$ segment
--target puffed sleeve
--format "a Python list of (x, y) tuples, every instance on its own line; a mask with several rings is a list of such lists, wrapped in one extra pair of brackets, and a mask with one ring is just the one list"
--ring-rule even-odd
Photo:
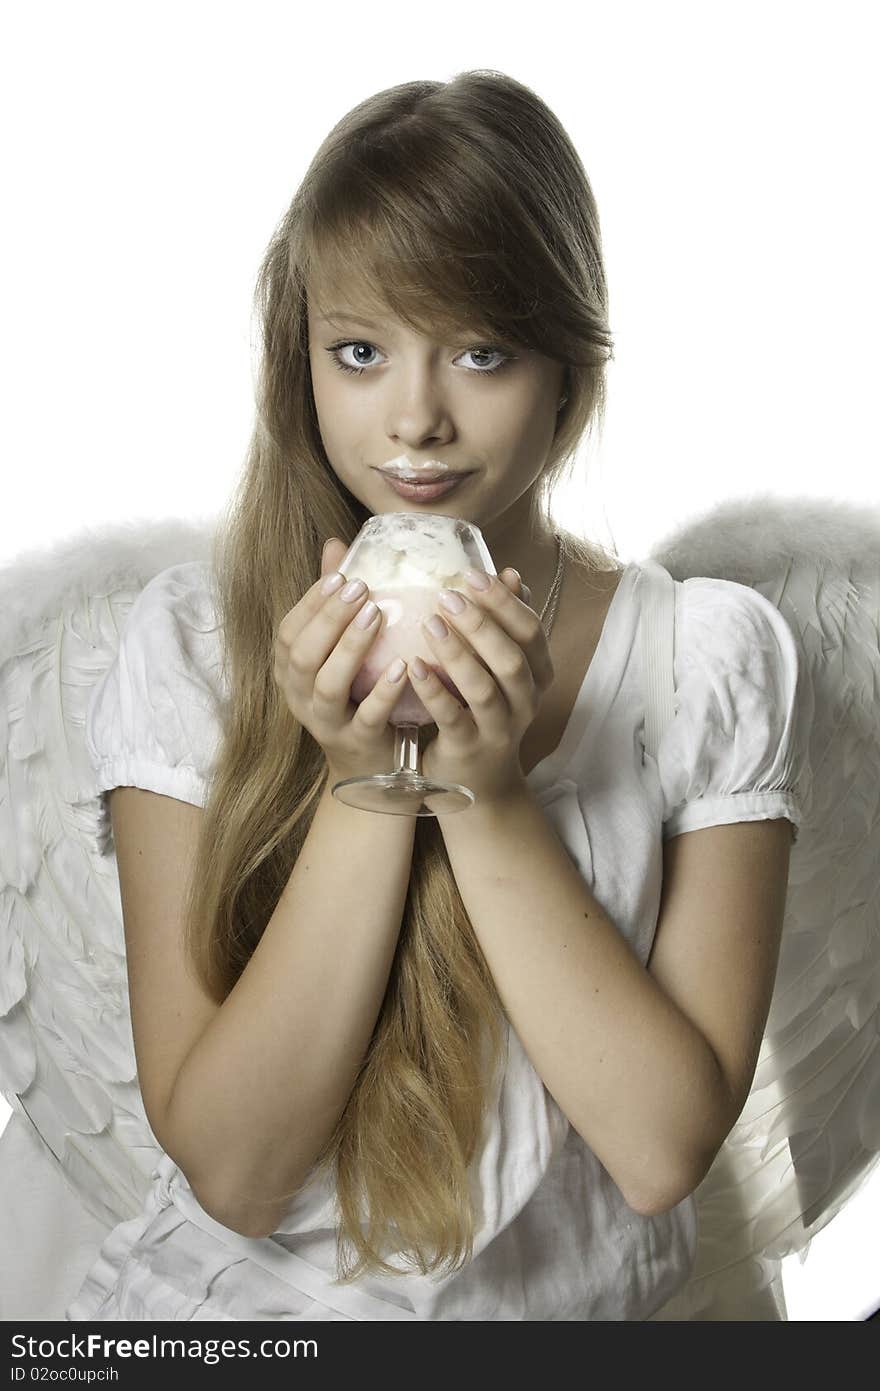
[(221, 642), (207, 566), (201, 562), (186, 562), (162, 571), (146, 584), (130, 608), (121, 631), (117, 654), (92, 691), (86, 715), (85, 742), (95, 775), (97, 793), (119, 786), (137, 786), (201, 806), (207, 798), (207, 785), (219, 745), (224, 700)]
[(750, 820), (788, 818), (795, 841), (802, 813), (798, 782), (801, 764), (796, 706), (799, 668), (796, 642), (784, 617), (773, 604), (753, 588), (725, 579), (695, 577), (676, 585), (675, 656), (676, 713), (661, 737), (657, 758), (664, 803), (663, 839), (701, 827)]

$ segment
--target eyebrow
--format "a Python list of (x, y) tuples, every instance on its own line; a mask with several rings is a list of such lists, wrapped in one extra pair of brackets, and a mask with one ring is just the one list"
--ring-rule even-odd
[[(388, 326), (383, 323), (378, 323), (341, 311), (331, 311), (325, 314), (317, 316), (316, 322), (357, 326), (379, 333), (388, 332)], [(458, 336), (462, 337), (469, 333), (479, 336), (480, 329), (476, 328), (470, 329), (463, 327), (458, 330)], [(486, 331), (484, 335), (487, 342), (498, 336)]]
[(375, 330), (380, 328), (381, 326), (371, 321), (340, 311), (332, 311), (324, 315), (319, 316), (318, 322), (331, 322), (338, 321), (353, 324)]

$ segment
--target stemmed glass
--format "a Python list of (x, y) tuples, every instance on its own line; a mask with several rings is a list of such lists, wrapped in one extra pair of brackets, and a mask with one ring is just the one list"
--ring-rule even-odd
[[(372, 516), (362, 527), (338, 569), (348, 579), (361, 577), (370, 589), (370, 596), (384, 615), (380, 629), (351, 687), (351, 699), (357, 704), (365, 698), (397, 655), (410, 662), (419, 655), (463, 706), (467, 703), (444, 669), (437, 664), (421, 631), (421, 620), (436, 611), (439, 588), (463, 587), (466, 568), (495, 575), (494, 563), (478, 526), (444, 514), (385, 513)], [(474, 803), (474, 792), (460, 784), (426, 778), (420, 771), (419, 731), (433, 719), (408, 680), (388, 720), (395, 728), (395, 769), (342, 780), (331, 787), (332, 795), (345, 804), (364, 810), (401, 815), (435, 816), (465, 809)]]

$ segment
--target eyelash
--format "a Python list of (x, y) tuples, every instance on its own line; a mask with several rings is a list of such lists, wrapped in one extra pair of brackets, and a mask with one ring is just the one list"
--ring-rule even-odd
[[(344, 340), (333, 345), (327, 349), (331, 356), (331, 360), (338, 369), (347, 373), (361, 375), (368, 370), (372, 370), (373, 364), (368, 366), (356, 367), (341, 361), (337, 354), (344, 348), (350, 346), (367, 346), (374, 349), (374, 345), (365, 340)], [(497, 354), (502, 355), (502, 360), (495, 367), (482, 369), (472, 368), (467, 369), (473, 376), (490, 376), (496, 374), (515, 360), (514, 355), (507, 353), (502, 349), (488, 345), (480, 345), (463, 351)]]

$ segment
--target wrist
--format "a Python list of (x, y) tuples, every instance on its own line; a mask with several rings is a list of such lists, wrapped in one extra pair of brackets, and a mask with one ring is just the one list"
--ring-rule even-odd
[(437, 818), (442, 822), (453, 820), (466, 822), (472, 829), (478, 820), (497, 818), (499, 814), (506, 812), (518, 805), (532, 802), (532, 793), (525, 776), (520, 773), (490, 792), (477, 793), (474, 803), (462, 813), (451, 813)]
[(321, 793), (321, 802), (348, 819), (350, 818), (355, 829), (363, 829), (383, 823), (388, 825), (396, 822), (413, 828), (417, 819), (417, 815), (380, 813), (365, 810), (352, 806), (333, 795), (332, 789), (340, 782), (359, 776), (355, 771), (341, 769), (327, 764), (327, 777)]

